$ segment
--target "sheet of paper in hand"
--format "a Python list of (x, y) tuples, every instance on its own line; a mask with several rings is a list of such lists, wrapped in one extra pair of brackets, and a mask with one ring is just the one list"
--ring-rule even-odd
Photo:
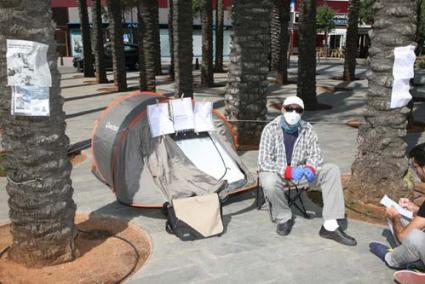
[(192, 106), (192, 102), (191, 98), (184, 98), (182, 99), (175, 99), (170, 101), (172, 111), (172, 115), (174, 124), (174, 128), (176, 132), (179, 131), (191, 129), (194, 129), (194, 115)]
[(194, 126), (195, 132), (213, 131), (214, 127), (212, 119), (212, 102), (195, 102), (194, 113)]
[(36, 42), (21, 40), (15, 40), (7, 39), (7, 77), (9, 86), (27, 86), (48, 87), (52, 87), (52, 80), (47, 58), (48, 45)]
[(406, 218), (411, 219), (413, 218), (413, 213), (410, 211), (404, 208), (397, 203), (386, 195), (384, 195), (380, 202), (383, 205), (388, 208), (390, 207), (394, 207), (400, 214), (401, 215)]
[(37, 116), (49, 116), (50, 112), (49, 97), (49, 87), (45, 87), (23, 86), (22, 87), (16, 86), (11, 86), (12, 94), (12, 102), (11, 115)]
[(157, 103), (159, 104), (148, 105), (147, 110), (148, 120), (152, 137), (155, 137), (167, 134), (174, 133), (173, 123), (170, 119), (168, 107), (168, 103)]

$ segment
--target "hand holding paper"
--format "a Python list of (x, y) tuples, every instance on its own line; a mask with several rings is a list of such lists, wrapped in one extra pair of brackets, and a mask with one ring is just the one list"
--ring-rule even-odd
[(386, 216), (393, 220), (393, 219), (401, 217), (400, 216), (400, 214), (395, 207), (390, 207), (386, 209)]
[(414, 203), (407, 198), (401, 198), (399, 201), (400, 206), (407, 209), (408, 210), (413, 212), (414, 213), (418, 212), (419, 208), (419, 206)]
[(380, 203), (386, 207), (389, 208), (394, 207), (400, 214), (401, 215), (406, 218), (411, 219), (413, 218), (413, 213), (410, 211), (404, 208), (397, 203), (386, 195), (381, 199)]

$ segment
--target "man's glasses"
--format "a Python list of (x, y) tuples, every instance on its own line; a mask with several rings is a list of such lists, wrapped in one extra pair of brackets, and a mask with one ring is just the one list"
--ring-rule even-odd
[(301, 108), (285, 107), (285, 110), (288, 112), (292, 112), (294, 111), (300, 114), (303, 113), (304, 110)]

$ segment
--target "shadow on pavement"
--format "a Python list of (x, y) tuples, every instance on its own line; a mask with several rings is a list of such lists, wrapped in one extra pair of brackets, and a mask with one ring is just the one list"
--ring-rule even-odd
[(105, 109), (107, 107), (105, 106), (103, 107), (97, 108), (80, 112), (69, 114), (65, 115), (65, 119), (73, 118), (76, 117), (92, 113), (99, 112)]

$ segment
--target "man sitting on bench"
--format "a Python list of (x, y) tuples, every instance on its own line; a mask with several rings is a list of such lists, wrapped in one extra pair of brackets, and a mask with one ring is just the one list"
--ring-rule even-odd
[(355, 246), (357, 243), (355, 239), (342, 231), (336, 220), (345, 218), (345, 207), (339, 167), (333, 164), (323, 164), (317, 136), (310, 123), (300, 120), (304, 110), (304, 102), (298, 96), (292, 96), (285, 99), (282, 108), (282, 114), (266, 125), (262, 133), (259, 152), (259, 177), (265, 196), (269, 203), (273, 221), (277, 223), (277, 234), (282, 235), (288, 235), (294, 224), (294, 219), (283, 190), (287, 187), (287, 182), (291, 181), (296, 184), (303, 180), (321, 187), (324, 205), (323, 212), (324, 223), (318, 234), (322, 237), (334, 240), (344, 245)]

